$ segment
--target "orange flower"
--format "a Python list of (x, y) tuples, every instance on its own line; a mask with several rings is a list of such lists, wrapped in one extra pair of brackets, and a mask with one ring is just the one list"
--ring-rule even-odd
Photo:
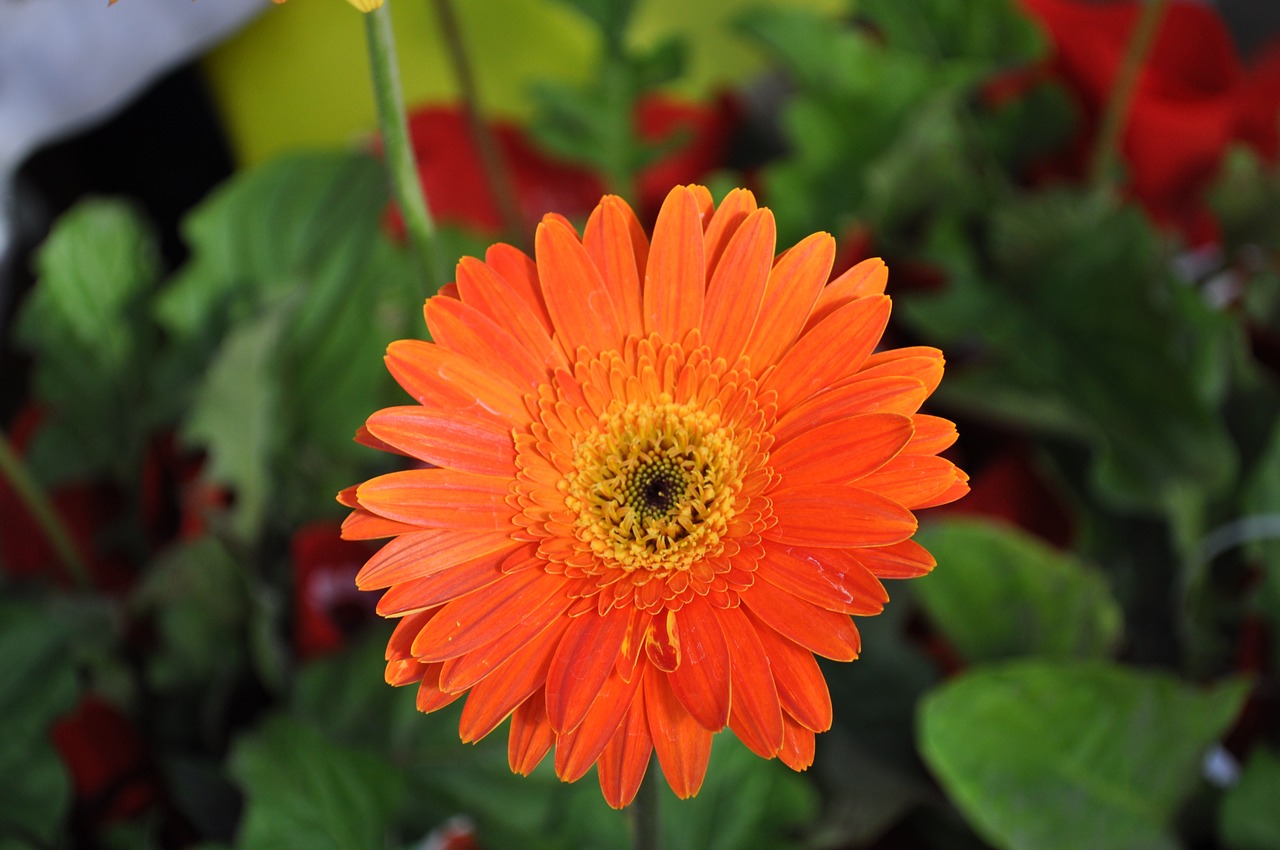
[(813, 761), (814, 735), (832, 724), (832, 702), (814, 655), (852, 661), (861, 642), (849, 615), (875, 615), (888, 598), (878, 579), (918, 576), (934, 567), (928, 552), (910, 540), (917, 526), (911, 510), (955, 500), (967, 491), (966, 475), (937, 454), (956, 439), (952, 423), (916, 411), (941, 378), (944, 357), (933, 348), (874, 351), (890, 313), (884, 263), (868, 260), (826, 285), (836, 248), (830, 234), (813, 234), (775, 259), (774, 217), (745, 190), (732, 191), (716, 210), (705, 187), (674, 188), (660, 210), (651, 244), (625, 201), (606, 196), (591, 214), (581, 239), (566, 219), (548, 214), (536, 230), (536, 260), (505, 244), (458, 263), (456, 284), (425, 303), (426, 322), (435, 342), (399, 341), (388, 348), (388, 369), (419, 404), (377, 411), (357, 438), (433, 465), (380, 476), (339, 495), (354, 510), (343, 527), (348, 538), (395, 537), (360, 571), (359, 587), (386, 590), (377, 610), (400, 620), (388, 645), (387, 681), (418, 686), (417, 707), (431, 712), (467, 693), (460, 730), (463, 741), (478, 741), (510, 716), (510, 768), (527, 775), (554, 745), (556, 773), (571, 782), (596, 765), (604, 797), (615, 808), (632, 800), (653, 752), (675, 794), (691, 797), (703, 782), (713, 734), (728, 725), (751, 750), (802, 771)]

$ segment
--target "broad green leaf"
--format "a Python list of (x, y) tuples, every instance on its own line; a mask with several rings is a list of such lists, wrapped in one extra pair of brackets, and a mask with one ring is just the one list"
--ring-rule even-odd
[(913, 590), (932, 621), (968, 662), (976, 663), (1030, 655), (1059, 659), (1104, 657), (1115, 647), (1121, 634), (1122, 613), (1101, 573), (1011, 527), (977, 520), (951, 520), (923, 527), (917, 538), (937, 558), (938, 568), (913, 584)]
[(205, 478), (230, 487), (236, 496), (231, 512), (232, 527), (241, 540), (253, 540), (264, 522), (272, 493), (274, 464), (285, 442), (287, 421), (279, 383), (280, 338), (289, 314), (288, 305), (281, 305), (239, 325), (226, 337), (196, 393), (182, 435), (185, 443), (206, 449), (208, 456)]
[(144, 302), (159, 273), (159, 253), (149, 226), (135, 209), (121, 201), (95, 200), (80, 203), (60, 219), (36, 257), (37, 285), (18, 316), (16, 334), (19, 343), (36, 357), (33, 378), (35, 396), (48, 407), (48, 414), (28, 457), (33, 467), (47, 482), (107, 473), (123, 481), (134, 475), (149, 421), (143, 405), (154, 332), (146, 316)]
[(1244, 488), (1242, 502), (1244, 516), (1232, 526), (1230, 544), (1243, 543), (1247, 554), (1259, 565), (1261, 576), (1253, 598), (1253, 607), (1273, 623), (1273, 647), (1280, 650), (1280, 600), (1280, 421), (1277, 421), (1262, 455), (1254, 465)]
[(1237, 716), (1248, 688), (1240, 681), (1201, 691), (1164, 674), (1143, 672), (1095, 662), (1026, 661), (975, 670), (944, 685), (925, 700), (918, 719), (921, 752), (949, 795), (978, 832), (997, 847), (1018, 850), (1052, 847), (1062, 850), (1172, 850), (1178, 846), (1170, 828), (1178, 806), (1194, 788), (1205, 752)]
[(205, 475), (232, 490), (231, 523), (237, 537), (251, 542), (267, 525), (282, 530), (336, 509), (331, 495), (370, 472), (371, 454), (350, 439), (365, 416), (399, 398), (381, 360), (388, 342), (421, 330), (421, 292), (405, 250), (392, 246), (380, 229), (387, 199), (382, 166), (363, 154), (312, 154), (286, 158), (234, 177), (188, 218), (185, 228), (193, 258), (157, 301), (156, 312), (174, 342), (157, 368), (187, 419), (181, 430), (187, 441), (210, 452)]
[(1280, 758), (1267, 749), (1257, 749), (1248, 760), (1237, 784), (1229, 789), (1224, 796), (1219, 821), (1219, 833), (1230, 850), (1270, 850), (1280, 846), (1280, 806), (1276, 805), (1280, 797)]
[(973, 348), (972, 368), (952, 371), (941, 391), (952, 403), (1075, 436), (1095, 446), (1092, 479), (1100, 495), (1121, 508), (1145, 512), (1169, 511), (1189, 498), (1207, 499), (1222, 492), (1235, 475), (1235, 451), (1218, 411), (1233, 333), (1231, 321), (1173, 278), (1156, 233), (1136, 209), (1118, 207), (1103, 196), (1044, 191), (993, 211), (990, 247), (996, 267), (984, 268), (954, 222), (935, 231), (931, 253), (953, 273), (942, 294), (901, 300), (898, 314), (943, 346)]
[(405, 789), (403, 776), (390, 762), (369, 753), (333, 744), (317, 731), (283, 715), (268, 720), (261, 728), (235, 745), (230, 758), (230, 771), (247, 796), (246, 811), (237, 836), (236, 850), (385, 850), (391, 831), (391, 816), (401, 802)]
[(69, 777), (50, 741), (48, 730), (57, 717), (71, 709), (79, 692), (70, 649), (71, 637), (81, 630), (78, 624), (69, 625), (33, 604), (5, 603), (0, 608), (0, 696), (0, 717), (4, 718), (4, 733), (0, 738), (0, 834), (39, 847), (53, 846), (64, 829), (71, 793)]
[(309, 153), (281, 158), (230, 179), (185, 219), (183, 229), (193, 257), (156, 303), (157, 314), (166, 329), (180, 339), (216, 336), (227, 323), (255, 313), (259, 305), (301, 285), (309, 297), (326, 303), (341, 300), (360, 279), (358, 272), (375, 241), (387, 200), (385, 177), (379, 164), (367, 156), (344, 153)]

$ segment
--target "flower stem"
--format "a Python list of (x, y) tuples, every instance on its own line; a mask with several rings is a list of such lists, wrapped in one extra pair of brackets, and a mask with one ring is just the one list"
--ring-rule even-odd
[(475, 145), (489, 190), (496, 201), (508, 239), (519, 247), (527, 228), (517, 200), (511, 173), (501, 155), (493, 133), (485, 122), (480, 108), (478, 91), (453, 4), (450, 0), (433, 0), (441, 33), (453, 69), (472, 141)]
[(76, 585), (83, 591), (92, 590), (90, 571), (72, 542), (70, 534), (45, 494), (16, 453), (5, 436), (0, 433), (0, 478), (7, 481), (36, 521), (45, 537), (52, 546)]
[(434, 227), (422, 190), (408, 132), (396, 58), (395, 43), (391, 23), (389, 2), (364, 14), (368, 53), (379, 125), (383, 141), (387, 169), (394, 199), (402, 214), (411, 248), (428, 294), (434, 293), (445, 280)]
[(1103, 114), (1091, 161), (1091, 181), (1097, 185), (1114, 183), (1119, 147), (1141, 70), (1170, 0), (1146, 0), (1130, 38)]
[(659, 809), (660, 771), (655, 759), (651, 759), (636, 796), (629, 809), (633, 850), (658, 850), (661, 846)]

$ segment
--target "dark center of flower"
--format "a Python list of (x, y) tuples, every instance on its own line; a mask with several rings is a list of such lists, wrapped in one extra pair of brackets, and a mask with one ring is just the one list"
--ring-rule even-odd
[(677, 505), (678, 501), (685, 495), (686, 483), (685, 477), (674, 458), (664, 457), (643, 465), (629, 477), (625, 492), (625, 502), (643, 518), (652, 519), (668, 516)]

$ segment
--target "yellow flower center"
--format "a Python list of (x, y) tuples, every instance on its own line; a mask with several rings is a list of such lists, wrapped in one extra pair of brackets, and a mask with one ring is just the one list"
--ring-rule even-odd
[(693, 404), (678, 404), (665, 395), (653, 403), (612, 403), (600, 416), (597, 428), (579, 437), (574, 447), (573, 468), (565, 477), (566, 506), (577, 514), (574, 534), (600, 558), (626, 570), (684, 570), (703, 557), (719, 554), (721, 540), (734, 514), (735, 493), (741, 488), (741, 451), (718, 414), (705, 412)]

